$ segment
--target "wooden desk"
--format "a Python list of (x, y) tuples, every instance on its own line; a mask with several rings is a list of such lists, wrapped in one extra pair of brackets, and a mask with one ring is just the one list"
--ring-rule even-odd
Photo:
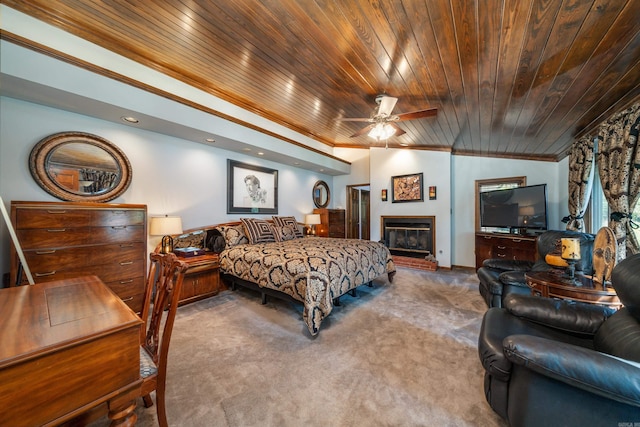
[(553, 271), (545, 271), (543, 272), (531, 272), (525, 273), (525, 277), (527, 284), (531, 289), (533, 295), (555, 298), (566, 299), (575, 301), (608, 306), (617, 309), (621, 307), (621, 304), (614, 289), (610, 284), (605, 288), (599, 283), (593, 281), (590, 277), (579, 274), (575, 275), (576, 280), (580, 283), (580, 287), (570, 283), (563, 277), (562, 273), (557, 273)]
[(96, 276), (41, 283), (34, 285), (0, 289), (0, 426), (58, 425), (102, 403), (108, 403), (113, 424), (135, 425), (135, 399), (138, 395), (141, 382), (139, 374), (140, 318)]

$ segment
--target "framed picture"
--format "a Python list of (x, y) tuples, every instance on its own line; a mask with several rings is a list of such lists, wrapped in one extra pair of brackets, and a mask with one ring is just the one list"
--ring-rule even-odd
[(423, 191), (423, 173), (417, 173), (415, 174), (411, 174), (392, 177), (392, 203), (403, 202), (415, 202), (424, 200)]
[(245, 214), (249, 213), (254, 214), (278, 214), (278, 171), (273, 169), (243, 163), (228, 159), (228, 166), (227, 191), (227, 214), (241, 213)]

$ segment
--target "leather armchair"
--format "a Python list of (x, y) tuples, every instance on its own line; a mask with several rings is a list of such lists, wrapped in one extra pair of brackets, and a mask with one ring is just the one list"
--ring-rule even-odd
[(542, 271), (554, 268), (545, 262), (546, 255), (554, 252), (560, 239), (567, 237), (580, 238), (581, 260), (576, 265), (576, 271), (589, 275), (593, 274), (593, 246), (595, 235), (573, 231), (557, 231), (553, 230), (542, 233), (536, 241), (536, 262), (501, 259), (488, 259), (483, 262), (483, 266), (476, 271), (480, 282), (479, 290), (488, 307), (502, 307), (504, 299), (510, 294), (530, 294), (530, 290), (525, 281), (525, 272), (530, 271)]
[(640, 423), (640, 253), (620, 262), (613, 270), (612, 283), (624, 307), (617, 311), (599, 306), (525, 295), (511, 295), (506, 298), (504, 308), (490, 308), (484, 316), (478, 343), (479, 356), (485, 370), (484, 389), (487, 401), (495, 412), (508, 421), (510, 426), (612, 426)]

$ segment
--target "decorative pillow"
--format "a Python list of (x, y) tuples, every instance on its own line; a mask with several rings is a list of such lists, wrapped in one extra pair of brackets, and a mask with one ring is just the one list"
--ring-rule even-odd
[(296, 219), (292, 216), (272, 216), (274, 225), (282, 227), (286, 226), (290, 226), (294, 231), (296, 238), (302, 238), (303, 234), (299, 227)]
[(206, 231), (205, 244), (205, 248), (215, 253), (220, 253), (224, 250), (226, 246), (226, 242), (224, 237), (219, 230), (214, 228), (215, 229), (209, 229)]
[(218, 226), (217, 228), (218, 230), (224, 238), (225, 242), (225, 249), (229, 249), (237, 245), (250, 243), (245, 233), (245, 229), (243, 225), (239, 224), (240, 225), (226, 226)]
[(274, 242), (275, 240), (271, 227), (271, 225), (268, 221), (260, 219), (248, 218), (241, 218), (241, 221), (244, 225), (246, 234), (251, 244), (271, 242)]
[(295, 239), (297, 238), (294, 227), (288, 226), (282, 226), (272, 225), (272, 230), (274, 238), (276, 242), (281, 242)]
[(189, 247), (204, 248), (204, 240), (205, 234), (203, 230), (199, 230), (191, 233), (184, 234), (174, 238), (174, 248), (185, 248)]

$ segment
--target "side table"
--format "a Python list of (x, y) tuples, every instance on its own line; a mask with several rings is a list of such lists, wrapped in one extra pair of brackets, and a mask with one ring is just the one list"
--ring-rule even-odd
[(179, 259), (187, 263), (189, 267), (185, 274), (180, 298), (179, 305), (182, 305), (213, 296), (219, 293), (221, 284), (219, 276), (219, 258), (218, 254), (207, 254), (191, 257), (180, 257)]
[(527, 284), (531, 289), (532, 294), (538, 296), (571, 300), (579, 302), (603, 305), (611, 308), (618, 309), (622, 306), (613, 287), (609, 285), (605, 288), (599, 283), (592, 280), (591, 277), (578, 274), (575, 277), (581, 286), (569, 283), (567, 279), (560, 273), (552, 271), (541, 271), (524, 273)]

